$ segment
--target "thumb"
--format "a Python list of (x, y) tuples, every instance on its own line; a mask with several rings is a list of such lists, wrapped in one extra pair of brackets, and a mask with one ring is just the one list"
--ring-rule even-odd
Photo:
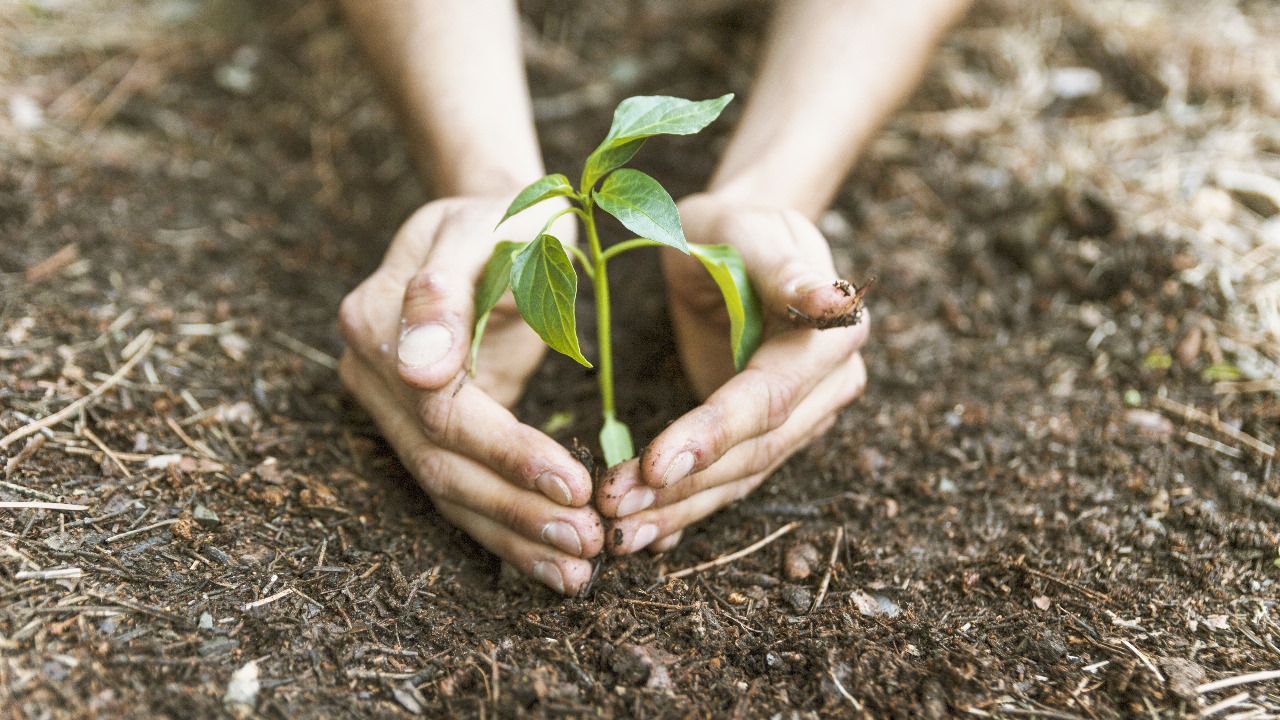
[(819, 230), (808, 219), (797, 213), (789, 211), (771, 211), (762, 218), (744, 218), (743, 232), (736, 234), (735, 243), (743, 257), (767, 311), (775, 315), (794, 318), (819, 327), (838, 326), (842, 318), (849, 318), (859, 306), (860, 300), (855, 288), (836, 275), (828, 243)]
[(396, 350), (399, 374), (406, 383), (424, 389), (437, 389), (444, 386), (462, 370), (471, 335), (474, 290), (470, 273), (429, 260), (407, 284), (401, 310), (401, 329)]

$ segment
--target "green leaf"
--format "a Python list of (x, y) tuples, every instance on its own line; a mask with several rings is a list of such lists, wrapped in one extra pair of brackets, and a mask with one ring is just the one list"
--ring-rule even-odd
[(513, 201), (498, 224), (498, 226), (514, 215), (542, 201), (555, 197), (573, 195), (574, 191), (567, 178), (562, 174), (552, 174), (542, 178), (522, 190)]
[(688, 244), (682, 229), (678, 210), (673, 199), (657, 181), (645, 173), (631, 169), (621, 169), (608, 176), (601, 188), (593, 193), (597, 205), (603, 210), (616, 218), (628, 229), (642, 237), (688, 253)]
[(584, 167), (580, 189), (583, 194), (589, 192), (601, 177), (630, 160), (647, 138), (658, 134), (685, 135), (697, 133), (717, 118), (733, 97), (731, 93), (719, 98), (697, 101), (665, 96), (641, 96), (629, 98), (621, 102), (615, 111), (610, 130), (605, 139), (588, 158)]
[(471, 374), (474, 376), (478, 352), (489, 315), (510, 285), (511, 270), (514, 254), (529, 244), (507, 241), (503, 241), (496, 246), (475, 289), (474, 304), (475, 323), (470, 351), (470, 360)]
[(630, 160), (645, 142), (646, 138), (637, 138), (611, 147), (603, 144), (589, 156), (584, 167), (581, 183), (581, 189), (584, 194), (594, 187), (597, 181), (607, 173), (621, 166)]
[(599, 436), (600, 443), (605, 456), (607, 466), (612, 467), (635, 456), (631, 434), (628, 427), (611, 414), (605, 414), (604, 423)]
[(725, 301), (730, 320), (731, 346), (734, 357), (735, 368), (740, 372), (762, 341), (763, 323), (760, 302), (748, 279), (744, 261), (736, 249), (728, 245), (706, 245), (690, 244), (689, 252), (701, 261), (717, 284)]
[(660, 134), (685, 135), (697, 133), (717, 118), (725, 107), (733, 99), (733, 94), (727, 94), (718, 98), (700, 101), (694, 101), (666, 96), (641, 96), (629, 98), (621, 102), (615, 111), (611, 127), (604, 143), (612, 146), (631, 139), (651, 136)]
[(577, 290), (577, 277), (567, 254), (559, 240), (549, 234), (543, 234), (514, 256), (511, 271), (511, 285), (518, 309), (526, 321), (551, 348), (568, 356), (587, 367), (593, 367), (582, 355), (576, 331), (575, 302)]

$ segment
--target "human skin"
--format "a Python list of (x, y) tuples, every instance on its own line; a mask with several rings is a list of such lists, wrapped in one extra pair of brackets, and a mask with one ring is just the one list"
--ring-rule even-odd
[[(499, 239), (492, 229), (515, 192), (544, 174), (520, 56), (516, 7), (510, 0), (343, 0), (343, 11), (396, 110), (422, 179), (441, 197), (417, 212), (397, 233), (380, 268), (344, 300), (340, 318), (348, 346), (341, 363), (342, 381), (365, 408), (444, 516), (515, 567), (561, 593), (576, 594), (590, 580), (591, 558), (606, 546), (603, 518), (613, 520), (608, 550), (617, 553), (672, 547), (686, 526), (748, 493), (789, 456), (826, 430), (839, 410), (863, 391), (867, 376), (859, 353), (868, 325), (821, 331), (798, 326), (785, 315), (789, 305), (817, 317), (849, 311), (851, 299), (836, 288), (829, 247), (812, 222), (831, 199), (869, 137), (914, 84), (940, 34), (968, 4), (959, 0), (794, 0), (779, 4), (760, 72), (739, 126), (706, 192), (680, 201), (682, 219), (690, 242), (733, 244), (741, 253), (766, 309), (766, 339), (742, 374), (734, 375), (728, 348), (728, 323), (716, 288), (697, 262), (670, 254), (663, 261), (676, 337), (688, 378), (706, 402), (674, 422), (636, 459), (615, 467), (598, 487), (562, 446), (508, 412), (546, 350), (506, 298), (491, 316), (479, 356), (492, 358), (471, 381), (464, 370), (473, 316), (473, 285)], [(516, 216), (536, 232), (549, 210)], [(557, 237), (573, 238), (572, 229), (558, 229)], [(504, 226), (502, 238), (521, 231)]]

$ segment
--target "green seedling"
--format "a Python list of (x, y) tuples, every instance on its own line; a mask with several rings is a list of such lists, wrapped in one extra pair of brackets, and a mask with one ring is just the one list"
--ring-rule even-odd
[[(496, 247), (476, 288), (474, 330), (471, 351), (472, 370), (490, 311), (510, 287), (522, 317), (551, 348), (588, 367), (593, 367), (581, 352), (576, 329), (575, 307), (578, 279), (571, 259), (577, 259), (594, 290), (597, 318), (599, 379), (603, 420), (599, 440), (609, 467), (635, 456), (630, 430), (616, 415), (611, 339), (611, 318), (607, 262), (633, 249), (654, 246), (666, 247), (696, 257), (709, 272), (722, 293), (730, 319), (731, 348), (736, 366), (740, 371), (761, 341), (762, 319), (759, 302), (748, 281), (743, 259), (731, 245), (695, 245), (686, 241), (676, 204), (669, 193), (650, 175), (623, 166), (654, 135), (686, 135), (696, 133), (716, 119), (733, 96), (727, 96), (700, 102), (661, 96), (632, 97), (619, 104), (605, 140), (587, 157), (577, 189), (563, 174), (550, 174), (520, 191), (498, 224), (541, 202), (565, 197), (571, 206), (551, 216), (534, 240), (522, 242), (503, 241)], [(566, 245), (548, 233), (553, 223), (564, 214), (573, 214), (581, 221), (587, 242), (586, 251)], [(637, 236), (603, 249), (597, 231), (595, 210), (606, 212)]]

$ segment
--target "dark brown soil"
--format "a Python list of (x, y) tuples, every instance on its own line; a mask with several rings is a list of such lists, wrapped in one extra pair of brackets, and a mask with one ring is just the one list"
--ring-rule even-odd
[[(823, 224), (851, 281), (873, 276), (869, 390), (819, 443), (801, 452), (752, 497), (693, 528), (674, 552), (605, 560), (588, 595), (570, 600), (500, 572), (498, 563), (439, 517), (337, 382), (336, 305), (373, 268), (393, 229), (423, 199), (396, 133), (331, 6), (293, 0), (268, 11), (224, 1), (212, 26), (90, 42), (84, 12), (52, 3), (11, 11), (0, 89), (44, 107), (46, 125), (25, 131), (6, 119), (0, 148), (0, 436), (60, 409), (102, 383), (149, 337), (149, 355), (117, 385), (48, 433), (7, 446), (0, 501), (56, 500), (89, 506), (81, 512), (0, 509), (0, 715), (11, 718), (219, 716), (232, 672), (256, 660), (262, 679), (255, 712), (263, 717), (566, 717), (1183, 717), (1244, 691), (1228, 711), (1280, 711), (1276, 680), (1201, 692), (1201, 683), (1280, 667), (1276, 598), (1280, 481), (1269, 459), (1241, 433), (1273, 447), (1280, 438), (1280, 397), (1265, 376), (1251, 386), (1212, 381), (1267, 364), (1259, 330), (1239, 330), (1222, 283), (1194, 280), (1212, 258), (1164, 217), (1212, 203), (1224, 225), (1250, 234), (1265, 219), (1266, 203), (1214, 188), (1215, 138), (1240, 133), (1231, 161), (1275, 173), (1280, 147), (1273, 106), (1247, 54), (1211, 73), (1203, 56), (1178, 87), (1160, 63), (1186, 60), (1177, 36), (1128, 34), (1075, 3), (984, 3), (950, 40), (916, 98), (874, 145)], [(549, 167), (568, 172), (605, 130), (615, 100), (644, 92), (700, 97), (746, 89), (765, 11), (755, 3), (714, 2), (680, 15), (676, 3), (545, 3), (527, 3), (531, 71)], [(619, 273), (622, 413), (644, 442), (690, 405), (670, 342), (655, 262)], [(572, 412), (558, 439), (594, 436), (595, 379), (567, 359), (549, 359), (520, 407), (534, 425)], [(651, 142), (637, 162), (680, 194), (704, 182), (729, 122), (703, 137)], [(1033, 93), (1024, 81), (1039, 67), (1092, 67), (1102, 86), (1078, 99)], [(733, 552), (794, 521), (797, 529), (754, 555), (676, 581), (662, 574)], [(1275, 4), (1228, 5), (1257, 37), (1278, 37)], [(80, 578), (31, 578), (30, 571), (79, 567)], [(1129, 2), (1129, 8), (1165, 13), (1162, 3)]]

